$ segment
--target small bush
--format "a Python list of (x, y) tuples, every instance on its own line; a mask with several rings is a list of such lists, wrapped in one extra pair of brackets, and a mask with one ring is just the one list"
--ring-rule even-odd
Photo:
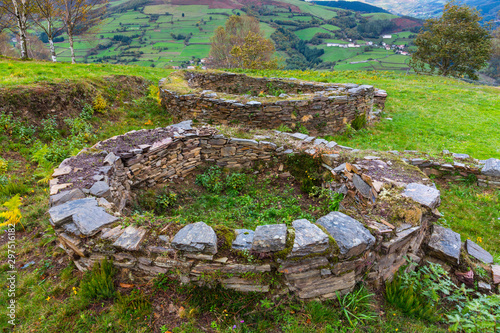
[(215, 193), (221, 193), (224, 189), (224, 183), (222, 179), (222, 171), (220, 167), (216, 166), (212, 166), (206, 170), (203, 174), (196, 176), (196, 183), (202, 186), (210, 192)]
[(96, 263), (91, 271), (87, 272), (84, 276), (80, 284), (81, 296), (85, 299), (91, 301), (114, 298), (116, 295), (116, 289), (113, 280), (116, 270), (111, 261), (105, 259), (100, 263)]
[(173, 192), (169, 191), (163, 191), (163, 192), (157, 195), (156, 198), (156, 210), (159, 211), (164, 211), (171, 207), (175, 205), (177, 201), (177, 194)]
[(48, 118), (44, 119), (41, 121), (40, 138), (47, 141), (51, 141), (54, 140), (60, 136), (59, 131), (58, 133), (56, 118), (52, 116), (53, 117), (49, 116)]
[(0, 159), (0, 175), (2, 175), (6, 173), (8, 169), (8, 163), (5, 159), (1, 158)]
[(247, 185), (248, 179), (247, 175), (242, 173), (232, 173), (227, 176), (225, 181), (225, 185), (229, 192), (239, 193)]
[(101, 94), (99, 94), (94, 98), (93, 103), (93, 108), (96, 112), (103, 113), (105, 112), (108, 107), (106, 100), (105, 100)]
[(118, 298), (116, 303), (117, 309), (122, 315), (129, 316), (132, 318), (140, 319), (144, 319), (151, 314), (151, 303), (148, 297), (142, 291), (138, 290), (134, 290), (128, 295), (123, 295), (119, 294)]
[(22, 195), (28, 192), (29, 189), (27, 185), (20, 181), (12, 181), (5, 184), (7, 185), (0, 186), (0, 195), (11, 196), (18, 195), (16, 194)]
[(94, 110), (93, 106), (89, 104), (85, 104), (80, 114), (80, 118), (84, 120), (91, 120), (94, 114)]
[(321, 160), (319, 159), (304, 153), (288, 155), (285, 162), (290, 172), (295, 179), (300, 182), (300, 190), (306, 193), (310, 193), (314, 192), (315, 187), (319, 187), (322, 181), (321, 178)]

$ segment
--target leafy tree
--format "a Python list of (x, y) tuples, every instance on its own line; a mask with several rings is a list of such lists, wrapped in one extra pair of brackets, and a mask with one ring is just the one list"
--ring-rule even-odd
[(264, 37), (259, 25), (259, 21), (253, 17), (249, 16), (236, 16), (232, 15), (226, 22), (225, 27), (221, 26), (216, 29), (214, 35), (211, 39), (212, 43), (209, 55), (209, 66), (217, 68), (272, 68), (277, 66), (277, 62), (271, 59), (274, 52), (274, 46), (272, 42)]
[(436, 70), (439, 75), (460, 77), (466, 75), (473, 79), (477, 79), (476, 71), (485, 66), (490, 57), (491, 51), (491, 37), (489, 31), (480, 24), (482, 18), (477, 10), (464, 5), (459, 5), (453, 0), (446, 4), (441, 18), (425, 20), (423, 32), (419, 33), (414, 43), (418, 48), (416, 52), (411, 55), (410, 66), (418, 73), (434, 73)]

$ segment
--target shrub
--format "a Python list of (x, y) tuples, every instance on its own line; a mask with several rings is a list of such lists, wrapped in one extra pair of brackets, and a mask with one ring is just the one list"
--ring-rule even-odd
[(97, 262), (91, 270), (85, 274), (80, 284), (81, 296), (85, 299), (90, 301), (94, 300), (109, 299), (116, 297), (116, 289), (114, 285), (113, 279), (116, 270), (111, 261), (105, 259), (101, 263)]
[(93, 106), (89, 104), (85, 104), (80, 114), (80, 118), (84, 120), (91, 120), (94, 114), (94, 110)]
[(202, 186), (210, 192), (215, 193), (221, 193), (224, 189), (224, 183), (222, 180), (222, 171), (220, 167), (216, 166), (212, 166), (206, 170), (203, 174), (196, 176), (196, 183)]
[(59, 133), (57, 129), (57, 124), (56, 120), (54, 116), (49, 116), (48, 118), (41, 120), (40, 138), (47, 141), (51, 141), (59, 137)]
[(288, 155), (285, 162), (290, 172), (295, 179), (300, 182), (300, 188), (302, 192), (308, 193), (312, 193), (315, 187), (319, 187), (321, 184), (321, 160), (319, 159), (304, 153), (294, 154)]
[(2, 175), (6, 173), (8, 168), (8, 163), (5, 159), (1, 158), (0, 159), (0, 175)]
[(156, 197), (156, 210), (159, 211), (164, 211), (169, 208), (173, 206), (177, 201), (177, 194), (173, 192), (169, 191), (162, 191), (164, 192), (158, 194)]
[(106, 101), (101, 94), (99, 94), (94, 98), (93, 103), (93, 109), (98, 112), (100, 113), (104, 113), (108, 107), (108, 106)]
[(229, 192), (239, 193), (247, 184), (248, 178), (246, 174), (240, 173), (235, 173), (232, 173), (227, 176), (225, 181), (225, 185)]

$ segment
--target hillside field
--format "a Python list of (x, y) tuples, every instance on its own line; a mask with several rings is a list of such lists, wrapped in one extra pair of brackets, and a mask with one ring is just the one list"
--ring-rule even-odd
[[(176, 1), (158, 2), (137, 2), (120, 0), (109, 2), (108, 13), (94, 36), (76, 37), (75, 50), (77, 61), (90, 63), (99, 62), (118, 64), (131, 64), (164, 68), (175, 66), (185, 66), (191, 61), (207, 57), (210, 49), (210, 39), (218, 26), (223, 26), (229, 15), (244, 15), (245, 12), (224, 2), (220, 6), (185, 4)], [(334, 34), (343, 30), (339, 27), (326, 22), (337, 16), (336, 9), (298, 0), (289, 0), (285, 2), (263, 1), (264, 5), (258, 8), (266, 11), (261, 15), (257, 15), (265, 36), (269, 38), (276, 29), (276, 22), (281, 21), (282, 26), (291, 29), (302, 40), (309, 41), (318, 33)], [(404, 61), (387, 61), (381, 58), (378, 65), (368, 64), (362, 66), (350, 63), (358, 61), (352, 57), (366, 53), (364, 47), (346, 50), (338, 47), (327, 47), (326, 44), (331, 41), (324, 39), (320, 45), (311, 45), (325, 50), (325, 54), (320, 58), (324, 61), (339, 61), (339, 69), (354, 69), (407, 71), (408, 67)], [(56, 52), (60, 61), (67, 62), (71, 61), (68, 38), (63, 34), (64, 41), (56, 43)], [(398, 17), (394, 15), (383, 13), (365, 13), (360, 16), (369, 20), (390, 20)], [(410, 35), (409, 31), (401, 33), (400, 39), (396, 38), (395, 44), (410, 44), (412, 40), (401, 37)], [(375, 43), (394, 41), (380, 38), (365, 39)], [(310, 27), (293, 26), (299, 23), (310, 23), (315, 20)], [(277, 56), (287, 58), (282, 52), (276, 52)], [(386, 54), (395, 55), (395, 50), (389, 50)], [(344, 38), (341, 43), (349, 43), (348, 38)], [(123, 42), (123, 37), (131, 39)], [(359, 40), (363, 45), (365, 40)]]

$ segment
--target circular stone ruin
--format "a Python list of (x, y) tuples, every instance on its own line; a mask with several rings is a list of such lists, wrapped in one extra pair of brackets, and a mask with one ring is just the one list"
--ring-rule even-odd
[(252, 77), (247, 75), (222, 72), (181, 71), (159, 81), (162, 104), (176, 120), (194, 119), (212, 124), (237, 124), (248, 128), (275, 129), (284, 126), (294, 129), (305, 128), (311, 134), (330, 134), (342, 131), (346, 125), (355, 122), (354, 126), (359, 127), (371, 122), (384, 106), (387, 93), (368, 85), (324, 83), (287, 79)]
[(131, 274), (140, 279), (150, 279), (161, 273), (168, 274), (187, 284), (221, 283), (225, 287), (237, 290), (278, 293), (292, 292), (302, 299), (330, 299), (336, 297), (336, 292), (344, 293), (352, 290), (358, 281), (377, 285), (391, 277), (409, 258), (417, 263), (424, 259), (447, 264), (450, 269), (459, 269), (464, 252), (477, 259), (491, 264), (493, 259), (490, 254), (469, 240), (464, 244), (466, 252), (462, 250), (460, 235), (447, 228), (432, 225), (439, 215), (440, 193), (417, 167), (407, 164), (394, 155), (378, 153), (371, 155), (334, 146), (328, 150), (325, 142), (296, 138), (287, 134), (279, 134), (299, 141), (302, 150), (312, 154), (321, 148), (324, 169), (332, 174), (334, 181), (325, 185), (331, 190), (345, 194), (341, 210), (332, 212), (315, 221), (297, 220), (290, 224), (262, 225), (253, 230), (212, 227), (201, 221), (183, 226), (175, 223), (166, 229), (156, 230), (125, 224), (121, 213), (133, 196), (134, 189), (154, 186), (188, 174), (197, 166), (207, 162), (226, 167), (249, 167), (254, 162), (293, 153), (296, 145), (279, 146), (269, 141), (258, 141), (224, 137), (211, 127), (192, 128), (189, 121), (164, 128), (131, 132), (105, 140), (64, 161), (55, 171), (50, 186), (51, 193), (49, 215), (62, 247), (72, 257), (79, 270), (89, 270), (95, 262), (108, 258), (127, 276)]

